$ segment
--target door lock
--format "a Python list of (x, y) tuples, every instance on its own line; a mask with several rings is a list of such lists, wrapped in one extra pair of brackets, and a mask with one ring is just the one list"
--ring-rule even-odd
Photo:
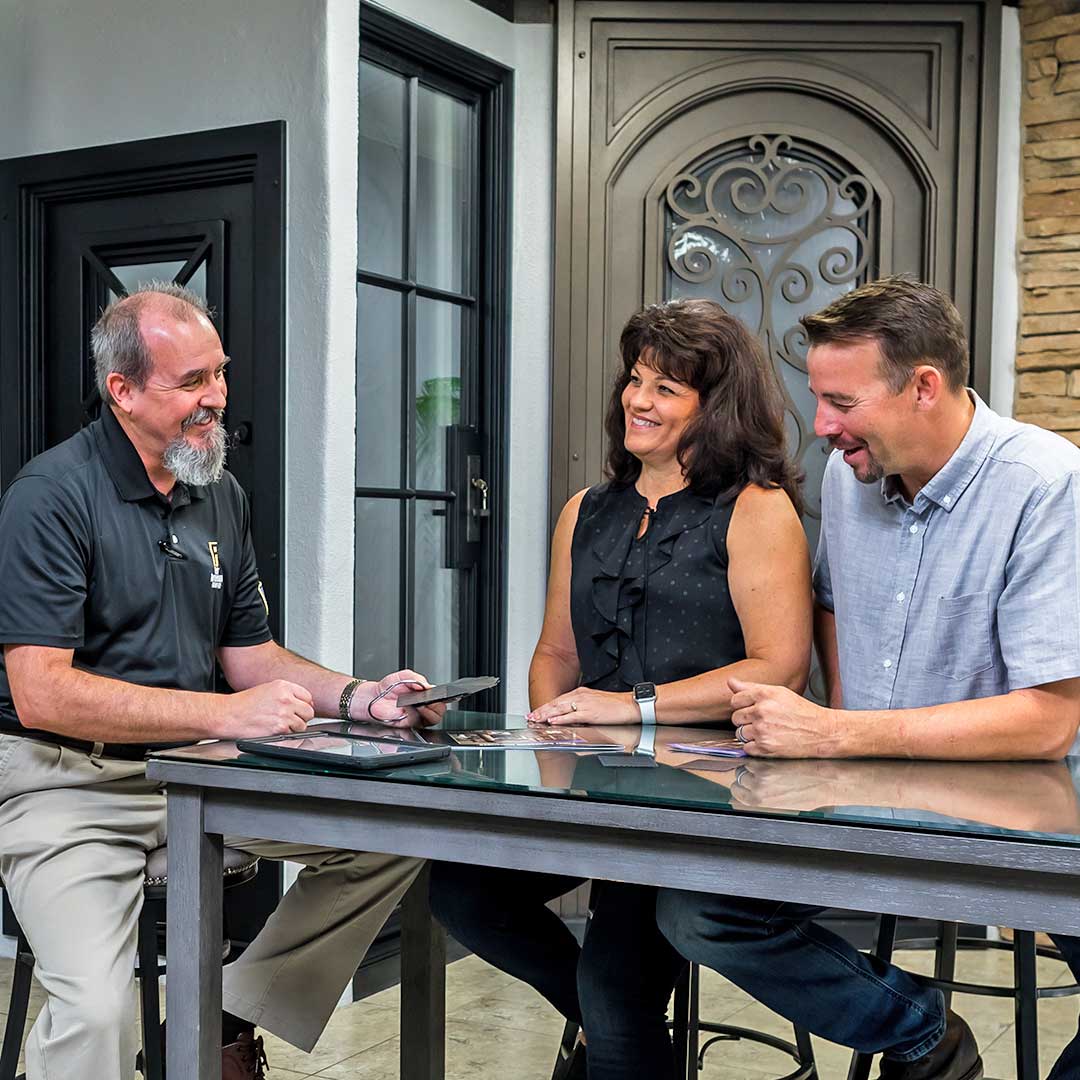
[(470, 479), (470, 485), (480, 493), (481, 502), (479, 508), (471, 506), (471, 514), (475, 517), (482, 518), (486, 518), (490, 516), (490, 512), (488, 503), (489, 497), (489, 486), (483, 478), (475, 476)]

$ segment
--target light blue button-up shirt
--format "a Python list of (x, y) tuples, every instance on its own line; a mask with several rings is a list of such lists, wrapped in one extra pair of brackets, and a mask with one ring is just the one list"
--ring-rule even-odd
[(822, 495), (823, 518), (814, 576), (817, 601), (835, 613), (844, 708), (851, 709), (911, 708), (984, 697), (1080, 676), (1080, 449), (1056, 434), (997, 415), (972, 393), (976, 408), (970, 428), (953, 456), (908, 505), (892, 477), (870, 485), (860, 483), (836, 451), (825, 470)]

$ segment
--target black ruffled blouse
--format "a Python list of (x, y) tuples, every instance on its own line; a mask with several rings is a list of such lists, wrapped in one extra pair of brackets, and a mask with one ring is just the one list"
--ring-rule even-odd
[(745, 643), (728, 587), (726, 537), (735, 500), (725, 502), (695, 495), (688, 488), (660, 499), (643, 537), (636, 538), (648, 501), (633, 488), (606, 483), (589, 489), (582, 501), (573, 538), (570, 609), (583, 684), (594, 689), (622, 692), (643, 681), (664, 683), (686, 678), (745, 659)]

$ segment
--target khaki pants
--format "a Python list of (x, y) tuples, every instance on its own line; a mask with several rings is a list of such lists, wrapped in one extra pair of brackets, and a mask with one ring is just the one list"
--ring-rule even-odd
[[(26, 1044), (27, 1080), (133, 1080), (136, 1050), (133, 972), (146, 856), (166, 840), (165, 795), (145, 777), (145, 763), (93, 758), (84, 753), (16, 737), (0, 736), (0, 875), (37, 960), (36, 975), (48, 997)], [(267, 858), (293, 860), (306, 865), (254, 943), (224, 971), (223, 1004), (228, 1011), (256, 1023), (307, 1052), (312, 1049), (368, 947), (420, 868), (418, 860), (377, 854), (343, 852), (282, 843), (226, 837), (226, 844)]]

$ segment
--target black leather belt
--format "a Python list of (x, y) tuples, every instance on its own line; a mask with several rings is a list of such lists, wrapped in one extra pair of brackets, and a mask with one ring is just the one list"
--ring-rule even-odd
[(31, 729), (18, 736), (45, 743), (72, 749), (92, 755), (97, 746), (101, 750), (96, 756), (135, 761), (144, 760), (149, 748), (141, 744), (96, 744), (90, 741), (76, 739), (54, 733), (35, 730)]

